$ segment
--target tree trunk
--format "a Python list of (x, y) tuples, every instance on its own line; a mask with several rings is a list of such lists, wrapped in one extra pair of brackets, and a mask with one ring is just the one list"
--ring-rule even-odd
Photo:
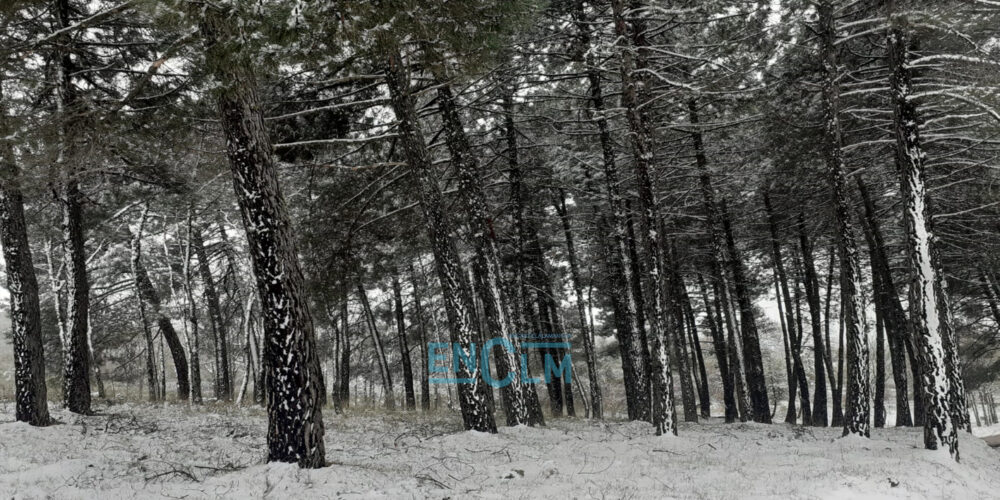
[(45, 426), (51, 422), (47, 404), (47, 393), (37, 277), (35, 273), (24, 214), (24, 199), (21, 189), (19, 169), (15, 163), (14, 151), (7, 138), (12, 133), (7, 123), (7, 113), (0, 80), (0, 137), (3, 142), (0, 146), (0, 243), (2, 247), (7, 277), (7, 289), (10, 295), (10, 306), (11, 334), (14, 356), (15, 400), (15, 419), (36, 426)]
[(679, 290), (684, 310), (685, 318), (685, 322), (690, 335), (693, 357), (693, 361), (697, 367), (699, 404), (702, 418), (709, 418), (711, 414), (710, 394), (705, 363), (691, 298), (686, 285), (681, 277)]
[[(622, 88), (622, 105), (626, 111), (638, 196), (640, 231), (640, 238), (645, 255), (645, 268), (648, 284), (643, 288), (649, 292), (644, 295), (649, 328), (652, 392), (652, 419), (657, 435), (677, 433), (673, 396), (671, 367), (669, 357), (670, 348), (669, 299), (664, 296), (661, 280), (665, 279), (662, 270), (663, 253), (656, 234), (659, 220), (651, 178), (653, 155), (651, 137), (640, 106), (640, 84), (634, 70), (643, 66), (642, 53), (645, 49), (645, 26), (635, 20), (628, 22), (625, 16), (624, 0), (611, 0), (616, 35), (620, 49)], [(638, 62), (633, 56), (633, 48), (639, 51)]]
[[(692, 137), (699, 179), (699, 185), (702, 195), (705, 213), (705, 218), (711, 254), (708, 259), (710, 266), (710, 273), (717, 304), (722, 301), (718, 293), (723, 290), (721, 285), (724, 281), (723, 268), (721, 264), (725, 250), (723, 240), (719, 232), (719, 216), (707, 160), (704, 150), (702, 131), (698, 128), (699, 118), (696, 101), (690, 99), (688, 103), (689, 119), (692, 126)], [(713, 330), (713, 342), (723, 384), (726, 423), (734, 422), (740, 415), (733, 380), (740, 368), (732, 365), (721, 323), (719, 321), (715, 332)], [(723, 311), (717, 307), (717, 313), (721, 317)], [(706, 307), (710, 306), (705, 293)]]
[[(162, 312), (160, 297), (149, 277), (141, 257), (141, 246), (142, 228), (140, 223), (140, 228), (133, 237), (132, 244), (132, 267), (136, 291), (143, 305), (143, 312), (155, 321), (161, 337), (166, 343), (170, 351), (175, 368), (178, 399), (184, 401), (188, 399), (190, 392), (187, 361), (183, 346), (170, 319)], [(160, 399), (165, 399), (165, 393), (160, 392)], [(161, 377), (165, 375), (161, 368)], [(142, 218), (145, 219), (145, 210)]]
[(797, 225), (804, 272), (804, 281), (807, 303), (809, 308), (814, 350), (815, 386), (812, 415), (813, 419), (812, 426), (824, 427), (828, 425), (827, 402), (827, 375), (832, 373), (832, 366), (827, 348), (828, 344), (824, 342), (823, 332), (821, 322), (821, 311), (818, 279), (811, 244), (806, 231), (804, 216), (800, 211)]
[[(465, 356), (476, 356), (471, 350), (475, 338), (474, 321), (471, 311), (471, 301), (456, 247), (451, 235), (452, 223), (446, 214), (442, 193), (433, 172), (433, 167), (422, 134), (418, 128), (419, 120), (410, 86), (409, 76), (398, 52), (394, 50), (387, 54), (383, 63), (390, 95), (391, 104), (397, 119), (401, 146), (420, 196), (422, 210), (428, 230), (450, 329), (450, 339)], [(478, 367), (471, 367), (459, 362), (456, 377), (464, 382), (458, 385), (460, 402), (465, 429), (496, 433), (496, 423), (488, 408), (485, 394), (486, 388)]]
[(927, 219), (924, 156), (920, 141), (919, 122), (916, 106), (912, 98), (912, 78), (908, 63), (909, 26), (905, 15), (895, 12), (895, 0), (888, 0), (888, 56), (896, 145), (896, 156), (900, 179), (910, 281), (909, 294), (909, 311), (921, 372), (921, 388), (925, 405), (924, 432), (924, 444), (927, 449), (945, 448), (957, 461), (959, 457), (957, 431), (949, 398), (949, 387), (935, 286), (937, 278), (932, 261), (932, 237)]
[(875, 381), (874, 412), (874, 428), (884, 428), (886, 421), (886, 411), (884, 399), (885, 389), (885, 340), (884, 323), (881, 316), (876, 311), (876, 329), (877, 333), (876, 346)]
[(449, 85), (438, 86), (438, 106), (441, 111), (447, 147), (458, 175), (461, 197), (472, 228), (475, 252), (478, 260), (483, 265), (483, 285), (478, 289), (486, 322), (492, 338), (499, 339), (500, 344), (492, 348), (497, 362), (498, 377), (493, 379), (500, 382), (510, 379), (509, 383), (500, 386), (508, 425), (530, 424), (522, 378), (517, 376), (520, 354), (520, 341), (516, 338), (508, 300), (502, 286), (503, 277), (500, 265), (497, 237), (491, 213), (486, 200), (479, 174), (479, 169), (464, 129)]
[(401, 287), (397, 273), (393, 275), (393, 286), (395, 317), (397, 325), (398, 339), (403, 367), (405, 401), (407, 411), (415, 411), (416, 407), (416, 403), (413, 374), (409, 345), (406, 337), (405, 320), (405, 315), (402, 298)]
[(752, 417), (755, 421), (763, 423), (771, 423), (767, 391), (759, 340), (759, 336), (742, 260), (735, 243), (732, 227), (725, 200), (722, 200), (721, 205), (723, 224), (729, 254), (731, 259), (730, 263), (737, 300), (739, 306), (742, 343), (748, 390), (752, 408)]
[(301, 467), (312, 468), (325, 466), (324, 433), (321, 408), (324, 390), (312, 321), (305, 298), (304, 285), (288, 213), (280, 188), (270, 140), (263, 121), (262, 109), (251, 59), (232, 43), (239, 31), (224, 8), (209, 5), (196, 14), (201, 15), (201, 31), (206, 43), (206, 60), (221, 85), (216, 97), (235, 191), (245, 230), (263, 318), (266, 391), (268, 414), (268, 461), (297, 462)]
[(847, 410), (844, 425), (844, 434), (856, 434), (866, 437), (870, 436), (870, 398), (868, 345), (862, 323), (863, 307), (861, 293), (860, 261), (857, 249), (846, 187), (846, 168), (842, 147), (842, 136), (839, 115), (839, 90), (835, 22), (832, 4), (827, 0), (819, 4), (822, 47), (822, 58), (825, 76), (822, 88), (825, 124), (824, 151), (826, 165), (830, 175), (831, 188), (835, 208), (838, 245), (840, 258), (841, 306), (847, 341), (848, 376), (847, 385)]
[(341, 344), (339, 368), (339, 386), (336, 388), (342, 409), (347, 409), (350, 405), (350, 388), (351, 370), (350, 366), (351, 348), (351, 343), (349, 321), (348, 286), (344, 283), (343, 296), (341, 302)]
[(372, 310), (366, 291), (360, 281), (357, 284), (357, 291), (372, 341), (374, 351), (375, 361), (378, 366), (385, 398), (384, 404), (389, 411), (395, 409), (395, 402), (391, 372), (388, 363), (382, 340), (377, 328), (376, 319)]
[[(190, 359), (189, 369), (191, 388), (191, 402), (200, 405), (203, 401), (201, 389), (200, 358), (200, 336), (197, 305), (194, 300), (193, 291), (193, 279), (191, 267), (191, 259), (193, 251), (193, 229), (192, 210), (189, 209), (187, 219), (187, 238), (185, 250), (183, 269), (185, 300), (187, 308), (186, 314), (191, 327), (189, 335), (187, 336)], [(249, 338), (248, 336), (247, 359), (248, 357), (247, 368), (248, 372), (252, 372), (253, 366), (250, 360)]]
[(228, 348), (229, 342), (218, 294), (200, 227), (194, 226), (191, 231), (192, 245), (198, 264), (199, 273), (204, 287), (205, 297), (208, 307), (211, 332), (216, 345), (218, 361), (217, 381), (215, 385), (217, 391), (215, 395), (218, 400), (228, 401), (232, 400), (232, 389), (231, 372)]
[(576, 302), (578, 319), (580, 323), (580, 336), (583, 340), (583, 345), (587, 364), (592, 418), (603, 419), (603, 406), (601, 390), (598, 379), (598, 370), (595, 349), (593, 343), (593, 333), (588, 327), (586, 305), (584, 301), (582, 281), (574, 243), (572, 229), (565, 200), (565, 191), (560, 189), (554, 204), (556, 210), (561, 220), (565, 237), (567, 250), (567, 257), (570, 267), (570, 274)]
[[(773, 259), (776, 277), (776, 282), (780, 295), (776, 300), (784, 302), (785, 323), (789, 340), (789, 352), (792, 358), (789, 404), (790, 412), (793, 404), (794, 393), (797, 388), (801, 398), (803, 419), (803, 425), (810, 425), (813, 420), (809, 400), (809, 391), (801, 356), (803, 333), (793, 311), (793, 305), (787, 277), (782, 256), (777, 217), (772, 206), (769, 194), (765, 189), (764, 196), (764, 203), (768, 218)], [(791, 424), (795, 422), (795, 417), (793, 413)], [(798, 301), (799, 294), (797, 290), (796, 295)]]
[(420, 348), (423, 370), (421, 380), (421, 410), (427, 413), (430, 409), (430, 395), (428, 365), (429, 356), (426, 329), (424, 321), (424, 315), (421, 300), (421, 296), (416, 273), (412, 264), (410, 266), (410, 280), (413, 291), (413, 301), (414, 305), (413, 312), (412, 323), (417, 325), (419, 334)]
[(910, 334), (907, 327), (907, 321), (896, 290), (883, 239), (876, 215), (876, 208), (862, 179), (858, 176), (857, 184), (865, 206), (865, 216), (862, 224), (869, 248), (876, 312), (880, 318), (888, 340), (890, 356), (896, 393), (896, 426), (909, 426), (913, 425), (909, 407), (906, 355), (906, 347)]

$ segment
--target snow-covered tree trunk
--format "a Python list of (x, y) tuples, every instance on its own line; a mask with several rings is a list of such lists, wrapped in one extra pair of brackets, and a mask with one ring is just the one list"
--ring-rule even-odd
[(935, 286), (937, 277), (932, 260), (932, 239), (927, 218), (924, 155), (920, 142), (919, 119), (912, 95), (912, 76), (907, 64), (908, 59), (909, 29), (906, 15), (895, 11), (895, 1), (889, 0), (887, 39), (890, 89), (893, 106), (893, 119), (902, 198), (910, 282), (909, 291), (909, 311), (921, 372), (921, 389), (925, 406), (924, 425), (924, 444), (927, 449), (946, 449), (957, 460), (959, 456), (957, 431), (949, 398), (949, 384)]
[(305, 298), (304, 279), (300, 267), (287, 207), (278, 182), (277, 167), (263, 116), (251, 55), (235, 42), (239, 28), (224, 7), (206, 4), (200, 12), (200, 30), (205, 42), (208, 67), (220, 84), (216, 97), (235, 192), (245, 230), (263, 320), (268, 419), (268, 461), (296, 462), (302, 467), (312, 468), (325, 466), (324, 431), (321, 410), (324, 390), (312, 321)]
[(407, 410), (412, 411), (416, 410), (416, 399), (415, 395), (413, 373), (409, 343), (408, 343), (405, 325), (405, 315), (402, 298), (401, 286), (397, 272), (393, 277), (392, 287), (393, 289), (395, 318), (397, 326), (398, 341), (403, 368), (405, 404)]
[[(477, 356), (471, 349), (476, 336), (471, 301), (456, 247), (451, 234), (452, 223), (447, 215), (442, 194), (437, 182), (423, 136), (419, 129), (419, 119), (410, 87), (410, 77), (396, 48), (388, 49), (382, 62), (390, 95), (391, 105), (396, 116), (402, 153), (406, 159), (418, 191), (431, 245), (449, 324), (450, 339), (468, 356)], [(486, 399), (486, 387), (479, 368), (475, 369), (459, 362), (456, 376), (463, 381), (458, 386), (459, 396), (464, 426), (468, 430), (496, 433), (496, 425)]]
[[(518, 137), (519, 133), (515, 127), (514, 118), (514, 83), (508, 80), (503, 83), (502, 105), (504, 112), (504, 136), (506, 144), (506, 155), (508, 164), (509, 194), (514, 229), (513, 234), (513, 262), (511, 290), (515, 311), (511, 314), (517, 328), (522, 331), (537, 329), (537, 319), (529, 296), (528, 273), (532, 265), (527, 249), (531, 229), (525, 215), (526, 207), (523, 182), (523, 173), (519, 159)], [(545, 425), (539, 398), (534, 384), (522, 384), (528, 409), (529, 425)]]
[[(87, 335), (89, 319), (89, 283), (86, 266), (87, 259), (83, 223), (83, 196), (79, 185), (82, 166), (75, 163), (76, 135), (80, 133), (78, 121), (72, 118), (79, 110), (77, 90), (72, 80), (74, 74), (78, 69), (70, 54), (72, 41), (67, 35), (60, 36), (61, 46), (58, 55), (58, 86), (60, 111), (67, 114), (62, 125), (61, 135), (64, 143), (59, 156), (62, 179), (60, 197), (62, 212), (62, 228), (68, 290), (67, 323), (63, 357), (63, 403), (72, 413), (91, 414), (90, 364)], [(71, 26), (71, 7), (68, 0), (57, 0), (55, 7), (59, 29), (65, 29)]]
[(205, 297), (209, 313), (209, 323), (217, 354), (218, 363), (216, 376), (217, 380), (215, 385), (216, 391), (215, 395), (218, 400), (228, 401), (232, 400), (232, 385), (228, 335), (223, 315), (218, 292), (202, 234), (201, 230), (196, 224), (191, 231), (192, 247), (197, 258), (200, 277), (204, 288)]
[(479, 176), (479, 170), (449, 85), (442, 85), (437, 88), (438, 106), (441, 111), (446, 143), (458, 176), (461, 198), (472, 229), (474, 245), (478, 260), (482, 265), (482, 285), (479, 290), (487, 325), (494, 338), (502, 339), (508, 344), (494, 347), (494, 357), (498, 360), (496, 380), (504, 380), (512, 373), (511, 382), (500, 388), (509, 425), (531, 424), (521, 378), (517, 376), (521, 350), (519, 341), (516, 337), (508, 300), (502, 285), (503, 278), (500, 262), (496, 231)]
[(661, 280), (666, 279), (662, 269), (662, 251), (657, 233), (659, 217), (651, 179), (653, 152), (651, 137), (641, 109), (642, 80), (634, 72), (637, 66), (635, 51), (645, 49), (635, 41), (643, 39), (645, 27), (641, 23), (627, 20), (624, 0), (612, 0), (613, 19), (619, 47), (620, 68), (622, 84), (622, 105), (625, 109), (629, 131), (628, 136), (632, 149), (635, 180), (638, 193), (640, 237), (645, 255), (645, 271), (648, 281), (646, 299), (647, 304), (651, 361), (651, 379), (653, 386), (652, 419), (657, 435), (677, 433), (673, 394), (673, 383), (669, 356), (670, 346), (669, 300), (665, 297)]
[(45, 426), (51, 422), (47, 405), (47, 391), (41, 327), (38, 283), (32, 259), (24, 213), (24, 198), (21, 188), (21, 175), (10, 143), (6, 138), (11, 135), (11, 129), (8, 125), (1, 80), (0, 82), (0, 142), (0, 190), (0, 238), (7, 277), (7, 289), (10, 295), (10, 306), (11, 336), (14, 353), (15, 405), (15, 419), (36, 426)]
[(839, 76), (834, 15), (831, 3), (827, 0), (818, 5), (822, 46), (821, 55), (824, 72), (824, 80), (822, 86), (822, 105), (824, 117), (824, 157), (830, 177), (831, 188), (835, 209), (838, 246), (840, 258), (841, 306), (847, 344), (847, 405), (844, 424), (844, 434), (870, 435), (870, 394), (868, 345), (862, 322), (863, 307), (861, 286), (860, 263), (846, 185), (846, 168), (842, 146), (842, 138), (839, 114)]

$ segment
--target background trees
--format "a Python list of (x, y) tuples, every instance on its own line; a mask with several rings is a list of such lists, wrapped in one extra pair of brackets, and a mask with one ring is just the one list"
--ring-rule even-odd
[[(32, 253), (39, 278), (39, 327), (19, 337), (43, 345), (50, 373), (64, 372), (66, 404), (87, 413), (91, 391), (164, 399), (167, 383), (198, 402), (209, 379), (216, 400), (265, 400), (275, 414), (273, 458), (319, 466), (320, 407), (328, 396), (339, 412), (353, 404), (398, 401), (427, 410), (458, 402), (466, 428), (493, 432), (497, 410), (508, 425), (542, 425), (545, 417), (580, 414), (650, 420), (660, 433), (674, 432), (675, 392), (686, 421), (714, 415), (765, 422), (783, 405), (786, 421), (868, 435), (891, 407), (897, 425), (924, 425), (933, 432), (927, 446), (952, 446), (950, 427), (969, 426), (964, 391), (987, 398), (997, 373), (998, 300), (995, 69), (992, 14), (966, 2), (903, 3), (786, 0), (782, 2), (391, 2), (332, 4), (272, 2), (170, 3), (18, 1), (3, 9), (4, 158), (21, 170), (18, 184), (4, 183), (23, 192), (25, 236), (9, 235)], [(473, 368), (455, 374), (478, 382), (443, 388), (426, 383), (427, 342), (449, 339), (470, 352), (490, 338), (504, 338), (514, 349), (495, 350), (490, 371), (496, 379), (521, 368), (538, 375), (545, 357), (524, 355), (518, 333), (567, 334), (575, 357), (574, 378), (539, 386), (517, 383), (494, 393)], [(304, 403), (285, 414), (278, 409), (301, 390)], [(15, 202), (3, 229), (17, 230)], [(292, 456), (275, 451), (294, 441)]]

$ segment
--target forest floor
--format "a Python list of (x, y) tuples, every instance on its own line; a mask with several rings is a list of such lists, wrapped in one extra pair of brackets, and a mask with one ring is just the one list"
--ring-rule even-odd
[(410, 415), (357, 409), (341, 416), (326, 411), (326, 454), (330, 467), (306, 471), (289, 464), (264, 464), (266, 420), (260, 408), (132, 404), (100, 405), (96, 416), (82, 417), (59, 410), (53, 414), (62, 423), (44, 429), (13, 422), (13, 405), (0, 402), (0, 497), (17, 499), (164, 498), (615, 498), (993, 498), (1000, 489), (1000, 452), (964, 433), (961, 439), (961, 464), (956, 464), (944, 453), (921, 450), (921, 429), (876, 429), (872, 439), (839, 438), (840, 430), (757, 424), (725, 424), (715, 419), (697, 424), (681, 424), (680, 437), (654, 437), (647, 423), (551, 418), (546, 428), (501, 428), (499, 436), (463, 431), (457, 414)]

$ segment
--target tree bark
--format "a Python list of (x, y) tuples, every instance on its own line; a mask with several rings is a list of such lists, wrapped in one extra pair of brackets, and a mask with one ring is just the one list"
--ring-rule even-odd
[(957, 429), (952, 417), (953, 413), (949, 399), (949, 382), (946, 370), (944, 349), (935, 286), (937, 278), (932, 259), (932, 239), (927, 220), (924, 154), (920, 141), (919, 118), (912, 96), (912, 76), (908, 64), (909, 27), (906, 15), (895, 11), (895, 0), (889, 0), (887, 6), (889, 27), (887, 37), (890, 88), (892, 99), (897, 162), (904, 208), (903, 213), (910, 280), (909, 293), (909, 311), (921, 372), (921, 389), (925, 406), (924, 425), (924, 444), (927, 449), (946, 448), (955, 459), (959, 458)]
[[(662, 270), (663, 253), (656, 234), (659, 219), (651, 177), (653, 154), (651, 137), (640, 106), (640, 82), (634, 71), (643, 65), (642, 54), (645, 49), (645, 26), (636, 19), (626, 21), (624, 0), (612, 0), (613, 20), (620, 50), (620, 68), (622, 83), (622, 105), (625, 109), (633, 156), (634, 172), (638, 194), (640, 234), (645, 260), (645, 272), (648, 277), (644, 295), (648, 321), (651, 357), (652, 405), (652, 419), (656, 434), (677, 434), (676, 422), (677, 416), (674, 408), (671, 367), (669, 357), (670, 345), (669, 299), (664, 296), (661, 280), (665, 279)], [(639, 52), (638, 58), (633, 56), (633, 48)]]
[(225, 8), (209, 5), (196, 14), (201, 16), (201, 33), (205, 40), (208, 65), (221, 85), (216, 98), (236, 195), (246, 234), (264, 326), (264, 356), (267, 388), (268, 428), (268, 461), (294, 462), (306, 469), (325, 466), (324, 431), (321, 410), (324, 391), (312, 320), (305, 300), (304, 281), (298, 258), (287, 208), (280, 189), (271, 143), (264, 122), (251, 55), (232, 43), (238, 30)]
[(218, 359), (216, 390), (215, 396), (219, 400), (232, 401), (232, 386), (229, 350), (229, 340), (222, 314), (222, 310), (216, 285), (211, 269), (210, 263), (200, 227), (194, 226), (191, 231), (192, 245), (198, 261), (199, 273), (204, 287), (205, 297), (208, 307), (211, 332), (215, 342)]
[(415, 411), (416, 407), (416, 403), (413, 374), (409, 345), (406, 337), (405, 318), (405, 313), (403, 306), (401, 287), (398, 274), (393, 274), (393, 286), (395, 316), (397, 327), (398, 339), (403, 368), (405, 402), (407, 411)]
[[(442, 193), (433, 174), (431, 161), (422, 134), (418, 128), (419, 120), (410, 86), (410, 78), (396, 49), (391, 49), (382, 62), (390, 94), (391, 104), (397, 119), (401, 146), (420, 196), (422, 210), (428, 230), (449, 324), (450, 338), (466, 356), (476, 356), (471, 350), (476, 335), (470, 297), (455, 244), (451, 235), (452, 223), (446, 214)], [(487, 404), (485, 393), (487, 389), (478, 367), (471, 367), (459, 362), (456, 377), (465, 382), (458, 385), (459, 396), (465, 429), (496, 433), (496, 424)]]
[(732, 227), (725, 200), (721, 204), (722, 217), (727, 246), (731, 260), (730, 264), (740, 315), (741, 336), (748, 390), (752, 408), (752, 417), (755, 421), (763, 423), (771, 423), (769, 402), (757, 327), (742, 260), (735, 243)]
[(492, 338), (500, 339), (501, 344), (493, 347), (498, 373), (494, 380), (501, 381), (509, 378), (510, 382), (500, 388), (508, 425), (531, 424), (522, 380), (517, 375), (521, 350), (519, 341), (516, 337), (508, 301), (502, 284), (503, 278), (500, 264), (497, 238), (490, 210), (487, 205), (476, 162), (449, 85), (442, 85), (437, 90), (438, 106), (441, 111), (446, 143), (459, 180), (461, 198), (471, 224), (476, 255), (483, 268), (483, 286), (478, 289), (488, 327)]
[(32, 258), (24, 212), (24, 198), (21, 188), (21, 177), (12, 146), (6, 138), (10, 136), (11, 130), (7, 123), (7, 114), (0, 80), (0, 142), (0, 200), (0, 245), (3, 251), (10, 302), (11, 333), (14, 355), (15, 401), (15, 419), (36, 426), (45, 426), (51, 423), (47, 405), (47, 392), (40, 312), (38, 285)]
[(430, 409), (430, 394), (428, 364), (429, 357), (426, 330), (420, 290), (418, 286), (417, 275), (412, 264), (410, 266), (410, 280), (413, 291), (413, 300), (414, 306), (412, 312), (412, 323), (416, 325), (418, 329), (420, 342), (420, 348), (423, 370), (421, 380), (421, 410), (427, 413)]
[(880, 318), (887, 337), (896, 395), (896, 426), (909, 426), (913, 425), (909, 407), (906, 355), (906, 346), (909, 341), (910, 334), (908, 330), (906, 318), (897, 293), (882, 235), (876, 215), (876, 208), (862, 179), (858, 176), (857, 183), (865, 208), (865, 217), (861, 219), (869, 248), (869, 255), (872, 268), (873, 285), (876, 313)]

